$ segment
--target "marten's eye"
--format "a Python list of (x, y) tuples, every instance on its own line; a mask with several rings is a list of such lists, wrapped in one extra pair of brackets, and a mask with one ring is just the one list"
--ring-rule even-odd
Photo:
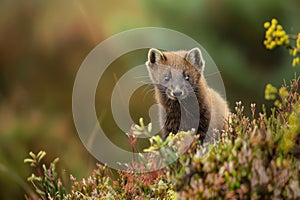
[(164, 79), (167, 83), (170, 79), (170, 77), (169, 76), (165, 76)]
[(190, 76), (188, 75), (186, 75), (185, 78), (186, 81), (189, 81), (190, 80)]

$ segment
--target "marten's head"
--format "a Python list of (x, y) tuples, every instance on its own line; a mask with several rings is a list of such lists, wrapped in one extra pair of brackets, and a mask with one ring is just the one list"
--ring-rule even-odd
[(205, 63), (203, 59), (202, 54), (199, 48), (194, 48), (189, 51), (163, 52), (153, 48), (149, 50), (148, 56), (148, 60), (146, 63), (149, 74), (152, 81), (155, 86), (163, 96), (173, 100), (180, 100), (185, 98), (192, 94), (196, 91), (199, 84), (200, 79), (203, 75)]

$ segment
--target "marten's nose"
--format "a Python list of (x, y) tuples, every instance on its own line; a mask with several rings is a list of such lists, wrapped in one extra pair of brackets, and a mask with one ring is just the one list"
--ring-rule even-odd
[(182, 91), (180, 90), (176, 90), (172, 92), (175, 97), (180, 97), (182, 95)]

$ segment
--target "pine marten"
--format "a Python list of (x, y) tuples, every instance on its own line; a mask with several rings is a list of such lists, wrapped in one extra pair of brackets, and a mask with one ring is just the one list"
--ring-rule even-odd
[(229, 112), (228, 106), (225, 100), (215, 91), (208, 86), (203, 74), (205, 63), (200, 48), (194, 48), (188, 51), (177, 51), (171, 52), (165, 51), (163, 52), (153, 48), (148, 51), (148, 60), (146, 63), (150, 78), (155, 88), (155, 96), (156, 100), (160, 106), (159, 117), (160, 125), (162, 128), (161, 135), (164, 140), (171, 132), (175, 134), (181, 131), (187, 131), (194, 128), (197, 134), (199, 134), (201, 140), (205, 139), (205, 136), (212, 133), (214, 128), (220, 130), (226, 127), (225, 120)]

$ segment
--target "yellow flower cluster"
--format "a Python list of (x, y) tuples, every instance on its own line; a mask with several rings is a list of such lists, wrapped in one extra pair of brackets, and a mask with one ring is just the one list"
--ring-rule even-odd
[(274, 103), (275, 106), (281, 109), (284, 105), (285, 107), (288, 101), (287, 99), (289, 96), (289, 92), (286, 87), (287, 86), (283, 86), (278, 89), (274, 86), (270, 84), (267, 84), (265, 90), (265, 99), (268, 100), (275, 100)]
[(294, 67), (300, 63), (300, 58), (299, 57), (295, 57), (292, 62), (292, 66)]
[[(285, 31), (281, 25), (280, 25), (276, 19), (272, 19), (271, 21), (268, 21), (264, 23), (264, 28), (267, 29), (265, 33), (265, 37), (264, 44), (266, 48), (271, 50), (278, 46), (283, 46), (289, 49), (290, 49), (290, 53), (293, 57), (292, 66), (295, 67), (295, 66), (300, 64), (300, 33), (297, 34), (299, 35), (287, 35)], [(290, 44), (290, 40), (293, 40), (292, 42), (293, 44)], [(294, 39), (296, 42), (294, 43)]]
[(264, 45), (265, 45), (267, 49), (273, 49), (277, 46), (285, 46), (289, 45), (289, 38), (285, 31), (279, 23), (278, 25), (278, 21), (276, 19), (272, 19), (271, 22), (265, 22), (264, 24), (264, 28), (268, 30), (265, 32), (265, 36)]
[(290, 50), (290, 54), (294, 56), (292, 63), (293, 68), (294, 67), (299, 64), (300, 64), (300, 60), (299, 56), (296, 55), (299, 54), (300, 54), (300, 34), (299, 32), (297, 38), (296, 43), (296, 47)]
[(274, 100), (276, 97), (277, 92), (277, 88), (271, 85), (272, 84), (267, 84), (265, 90), (265, 99), (268, 100)]

